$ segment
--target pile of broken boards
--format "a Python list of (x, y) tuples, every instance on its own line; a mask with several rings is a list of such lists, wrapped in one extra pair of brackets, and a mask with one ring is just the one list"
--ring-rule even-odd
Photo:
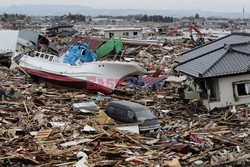
[[(186, 166), (249, 166), (250, 155), (249, 128), (250, 113), (246, 106), (239, 107), (233, 113), (229, 110), (208, 112), (195, 102), (189, 104), (185, 104), (179, 99), (171, 96), (174, 92), (174, 87), (166, 89), (154, 91), (149, 90), (145, 91), (134, 91), (129, 94), (117, 95), (113, 95), (106, 97), (100, 94), (98, 96), (84, 92), (78, 91), (73, 91), (59, 90), (32, 83), (29, 78), (18, 74), (18, 72), (5, 69), (0, 71), (0, 80), (1, 92), (11, 90), (14, 92), (20, 92), (20, 96), (15, 99), (10, 96), (4, 97), (0, 102), (0, 166), (75, 166), (79, 167), (90, 166), (167, 166), (175, 167)], [(161, 132), (154, 134), (134, 134), (124, 131), (119, 130), (110, 125), (100, 125), (97, 120), (99, 113), (104, 110), (108, 103), (112, 100), (117, 100), (125, 99), (147, 105), (154, 113), (160, 121), (162, 128)], [(92, 102), (92, 108), (78, 110), (74, 104), (84, 102)]]

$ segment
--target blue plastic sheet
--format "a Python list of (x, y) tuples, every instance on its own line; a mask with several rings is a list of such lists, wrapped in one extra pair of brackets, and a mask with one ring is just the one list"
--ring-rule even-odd
[(65, 55), (64, 53), (64, 58), (63, 62), (70, 65), (75, 66), (77, 61), (79, 60), (84, 63), (87, 62), (91, 62), (96, 61), (97, 57), (97, 55), (93, 52), (88, 49), (88, 45), (85, 43), (82, 44), (78, 43), (79, 44), (69, 45), (69, 46), (67, 51)]

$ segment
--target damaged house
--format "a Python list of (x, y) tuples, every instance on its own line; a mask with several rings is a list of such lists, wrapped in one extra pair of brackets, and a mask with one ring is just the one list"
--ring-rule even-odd
[(196, 97), (200, 97), (203, 99), (203, 103), (207, 109), (211, 110), (215, 108), (219, 108), (228, 106), (246, 104), (250, 103), (250, 34), (242, 33), (234, 33), (217, 40), (207, 44), (184, 53), (175, 60), (179, 64), (174, 67), (177, 72), (185, 74), (193, 78), (194, 85), (197, 85), (194, 91), (199, 95)]
[[(31, 49), (31, 48), (42, 52), (48, 52), (53, 54), (57, 54), (58, 53), (56, 48), (55, 44), (51, 43), (46, 37), (38, 33), (27, 29), (24, 29), (19, 31), (19, 40), (18, 44), (21, 44), (20, 41), (26, 42), (27, 43), (31, 43), (31, 46), (30, 44), (24, 47), (24, 44), (23, 47), (24, 51), (27, 51)], [(20, 45), (17, 45), (17, 46), (18, 47)]]
[(13, 57), (18, 53), (24, 53), (31, 50), (45, 51), (53, 54), (57, 54), (58, 53), (55, 45), (48, 40), (47, 38), (40, 34), (36, 32), (29, 30), (25, 29), (20, 31), (16, 30), (1, 30), (0, 33), (0, 66), (4, 66), (10, 68), (15, 68), (13, 67), (15, 66), (11, 67), (11, 62)]
[(72, 36), (78, 33), (78, 31), (74, 29), (72, 25), (56, 25), (58, 26), (53, 26), (49, 28), (46, 29), (46, 35), (48, 35), (50, 37), (56, 37), (54, 36), (63, 37), (61, 38), (65, 37)]

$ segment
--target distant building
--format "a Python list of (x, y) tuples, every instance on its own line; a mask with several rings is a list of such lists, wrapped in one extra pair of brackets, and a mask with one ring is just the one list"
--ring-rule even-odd
[(58, 25), (56, 26), (52, 26), (54, 27), (47, 28), (47, 35), (50, 37), (54, 37), (56, 36), (61, 37), (65, 37), (72, 36), (77, 33), (79, 32), (75, 30), (72, 25)]
[(189, 19), (181, 19), (178, 21), (178, 25), (181, 27), (187, 28), (189, 26), (190, 22), (193, 22)]
[(108, 18), (104, 18), (94, 17), (90, 19), (94, 22), (99, 22), (103, 21), (104, 22), (108, 21)]
[(143, 37), (142, 28), (112, 28), (108, 29), (104, 29), (104, 36), (106, 39), (113, 38), (120, 38), (137, 39), (142, 39)]
[(229, 21), (227, 20), (208, 20), (206, 23), (207, 28), (212, 28), (217, 29), (215, 28), (220, 29), (224, 29), (229, 28)]
[(249, 29), (250, 29), (250, 21), (247, 21), (246, 24), (246, 28)]
[(181, 36), (184, 34), (180, 31), (179, 31), (178, 27), (174, 25), (166, 25), (168, 26), (163, 26), (157, 27), (157, 31), (160, 35), (175, 36)]
[(194, 19), (194, 21), (193, 21), (196, 26), (200, 27), (204, 27), (206, 20), (204, 18), (200, 18), (198, 19)]

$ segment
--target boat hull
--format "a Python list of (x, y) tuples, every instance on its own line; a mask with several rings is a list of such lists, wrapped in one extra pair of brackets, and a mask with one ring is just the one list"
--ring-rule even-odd
[(100, 92), (106, 94), (110, 94), (114, 91), (111, 89), (109, 89), (100, 85), (95, 84), (91, 82), (80, 80), (64, 76), (45, 72), (22, 67), (21, 67), (16, 68), (20, 71), (24, 71), (28, 74), (34, 78), (38, 79), (39, 82), (45, 83), (52, 86), (61, 88), (72, 89), (82, 89), (87, 90), (91, 92)]
[(120, 81), (125, 78), (129, 76), (140, 75), (145, 74), (146, 70), (136, 64), (120, 62), (97, 62), (85, 63), (81, 65), (77, 66), (71, 66), (67, 64), (50, 61), (44, 60), (37, 57), (33, 57), (25, 55), (19, 60), (19, 70), (24, 71), (30, 75), (36, 78), (40, 78), (40, 80), (44, 80), (54, 84), (60, 85), (64, 87), (71, 87), (81, 89), (85, 89), (97, 92), (101, 92), (106, 94), (111, 93), (117, 86)]

